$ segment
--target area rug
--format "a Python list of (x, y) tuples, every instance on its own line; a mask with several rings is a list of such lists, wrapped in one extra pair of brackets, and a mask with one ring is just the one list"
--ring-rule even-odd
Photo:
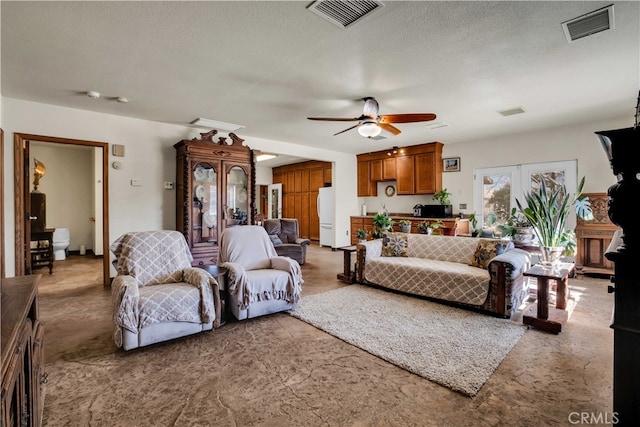
[(525, 326), (506, 319), (500, 319), (415, 298), (360, 285), (353, 285), (324, 293), (303, 297), (298, 306), (290, 314), (324, 331), (404, 369), (471, 397), (477, 393), (525, 332)]

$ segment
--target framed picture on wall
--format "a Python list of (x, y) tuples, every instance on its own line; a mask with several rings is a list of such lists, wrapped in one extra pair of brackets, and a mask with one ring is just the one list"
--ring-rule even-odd
[(460, 157), (454, 157), (450, 158), (444, 158), (443, 161), (443, 171), (446, 172), (456, 172), (460, 171)]

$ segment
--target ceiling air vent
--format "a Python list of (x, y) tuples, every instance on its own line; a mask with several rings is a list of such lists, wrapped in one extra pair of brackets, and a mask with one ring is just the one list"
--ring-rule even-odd
[(368, 1), (364, 0), (360, 1), (350, 1), (327, 0), (323, 1), (314, 1), (307, 9), (327, 20), (340, 28), (345, 29), (377, 10), (380, 10), (384, 5), (378, 1)]
[(562, 27), (568, 42), (571, 43), (576, 40), (607, 30), (614, 28), (614, 13), (613, 4), (606, 7), (599, 9), (576, 18), (562, 23)]
[(521, 107), (517, 107), (511, 109), (499, 111), (497, 112), (504, 116), (510, 116), (524, 113), (526, 111)]

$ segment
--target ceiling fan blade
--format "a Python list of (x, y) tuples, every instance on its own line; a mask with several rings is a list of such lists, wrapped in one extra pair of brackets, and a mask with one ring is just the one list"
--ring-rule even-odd
[(318, 117), (308, 117), (309, 120), (326, 121), (357, 121), (360, 119), (358, 118), (338, 118)]
[(360, 123), (357, 124), (353, 126), (343, 130), (339, 132), (334, 134), (334, 136), (335, 136), (348, 131), (358, 127), (359, 125), (360, 127)]
[(434, 120), (436, 117), (436, 115), (431, 113), (414, 113), (412, 114), (389, 114), (380, 116), (380, 124), (399, 123), (406, 123), (428, 121)]
[(401, 132), (399, 129), (392, 125), (387, 123), (378, 123), (378, 126), (387, 131), (393, 134), (393, 135), (397, 135), (401, 133)]

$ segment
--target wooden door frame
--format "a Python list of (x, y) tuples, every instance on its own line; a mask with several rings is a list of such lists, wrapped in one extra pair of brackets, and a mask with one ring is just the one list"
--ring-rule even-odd
[(55, 137), (20, 133), (14, 133), (14, 175), (15, 233), (15, 276), (25, 275), (26, 248), (30, 241), (26, 236), (26, 227), (25, 223), (28, 195), (28, 183), (30, 179), (28, 166), (25, 155), (28, 149), (28, 141), (34, 141), (102, 148), (102, 199), (103, 231), (103, 286), (110, 286), (109, 247), (108, 180), (108, 143)]
[(5, 238), (4, 203), (5, 199), (4, 192), (4, 132), (2, 128), (0, 128), (0, 164), (2, 167), (0, 170), (0, 245), (0, 279), (5, 278)]

